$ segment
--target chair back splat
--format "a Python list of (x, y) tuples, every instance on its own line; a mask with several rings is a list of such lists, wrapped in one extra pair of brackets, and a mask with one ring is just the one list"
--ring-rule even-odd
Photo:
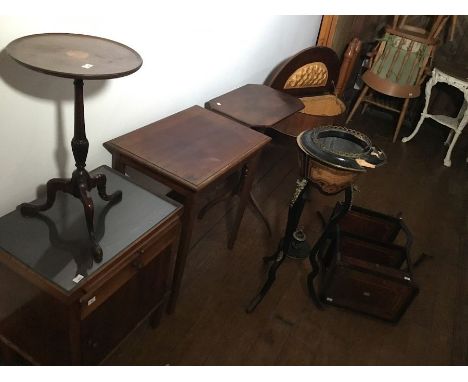
[(338, 57), (334, 51), (327, 47), (312, 47), (304, 50), (289, 59), (275, 71), (271, 77), (271, 81), (265, 84), (275, 89), (280, 90), (297, 97), (301, 97), (319, 95), (326, 93), (334, 93), (338, 78), (340, 66)]
[(429, 59), (432, 55), (433, 45), (426, 44), (404, 37), (386, 33), (384, 37), (379, 44), (371, 68), (363, 76), (363, 81), (374, 90), (390, 96), (402, 98), (417, 98), (420, 94), (420, 87), (422, 78)]
[(349, 46), (344, 56), (343, 63), (340, 67), (340, 60), (334, 51), (327, 47), (313, 47), (305, 49), (285, 61), (271, 73), (265, 84), (275, 89), (299, 98), (305, 105), (304, 109), (276, 125), (274, 129), (283, 135), (295, 138), (302, 132), (316, 127), (343, 123), (347, 107), (339, 97), (343, 91), (360, 50), (361, 44), (358, 39), (354, 39)]
[[(428, 32), (424, 29), (406, 24), (408, 17), (395, 17), (392, 26), (387, 26), (384, 37), (378, 40), (376, 47), (372, 53), (370, 59), (369, 69), (362, 75), (364, 86), (346, 121), (347, 124), (356, 112), (361, 103), (372, 104), (390, 111), (397, 112), (399, 115), (392, 142), (396, 141), (407, 111), (410, 99), (419, 97), (421, 92), (421, 85), (430, 71), (436, 46), (438, 42), (437, 37), (440, 33), (447, 20), (448, 16), (438, 16)], [(391, 97), (378, 97), (376, 93)]]

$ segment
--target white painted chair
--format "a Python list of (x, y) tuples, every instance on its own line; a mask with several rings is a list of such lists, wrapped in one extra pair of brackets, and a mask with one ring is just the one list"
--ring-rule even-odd
[[(417, 134), (423, 122), (426, 118), (430, 118), (450, 128), (451, 130), (449, 135), (444, 144), (449, 147), (444, 160), (444, 166), (451, 167), (451, 154), (456, 143), (461, 133), (468, 122), (468, 78), (459, 76), (455, 76), (442, 71), (435, 67), (432, 72), (432, 77), (427, 81), (425, 92), (425, 106), (418, 123), (411, 135), (402, 139), (402, 142), (408, 142)], [(464, 95), (464, 102), (456, 118), (443, 115), (432, 115), (427, 112), (431, 94), (432, 88), (437, 82), (443, 82), (460, 90)]]

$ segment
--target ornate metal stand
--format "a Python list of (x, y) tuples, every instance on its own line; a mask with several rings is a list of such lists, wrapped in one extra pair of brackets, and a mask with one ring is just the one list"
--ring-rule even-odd
[(71, 179), (66, 179), (58, 178), (52, 179), (47, 182), (47, 198), (45, 203), (41, 205), (36, 205), (28, 203), (22, 203), (20, 207), (22, 215), (33, 216), (38, 212), (47, 210), (51, 208), (55, 201), (57, 191), (68, 193), (81, 200), (84, 208), (88, 232), (91, 241), (93, 245), (93, 257), (96, 262), (102, 261), (102, 250), (96, 239), (94, 224), (94, 204), (89, 192), (94, 188), (97, 187), (99, 195), (104, 201), (115, 202), (120, 201), (122, 197), (122, 191), (116, 191), (112, 194), (107, 194), (106, 189), (106, 177), (102, 173), (92, 177), (85, 168), (88, 151), (89, 143), (86, 137), (84, 117), (83, 86), (83, 79), (74, 79), (75, 100), (74, 136), (71, 142), (72, 149), (75, 160), (76, 169), (72, 174)]
[[(297, 228), (305, 204), (307, 193), (312, 182), (305, 178), (299, 178), (296, 183), (296, 189), (289, 206), (288, 218), (284, 237), (280, 241), (277, 251), (273, 255), (262, 259), (268, 263), (272, 262), (268, 272), (268, 278), (258, 294), (251, 302), (246, 310), (249, 313), (253, 312), (258, 304), (262, 301), (276, 279), (276, 273), (290, 250), (294, 232)], [(321, 235), (313, 247), (309, 254), (309, 260), (312, 270), (308, 276), (308, 284), (309, 294), (315, 305), (321, 309), (322, 307), (314, 287), (314, 280), (319, 271), (319, 266), (317, 256), (320, 249), (327, 237), (330, 231), (344, 214), (348, 211), (352, 203), (352, 198), (353, 190), (351, 185), (344, 189), (345, 193), (345, 199), (341, 209), (327, 222)]]

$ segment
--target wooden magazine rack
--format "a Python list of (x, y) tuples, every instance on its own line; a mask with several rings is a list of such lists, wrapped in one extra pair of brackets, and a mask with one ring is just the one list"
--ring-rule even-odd
[[(330, 233), (318, 256), (320, 267), (318, 282), (318, 296), (322, 302), (346, 308), (373, 316), (387, 321), (398, 322), (418, 292), (418, 287), (413, 279), (410, 251), (412, 240), (412, 236), (402, 219), (386, 215), (370, 210), (353, 206)], [(401, 234), (405, 237), (406, 241), (405, 245), (396, 244), (395, 239)], [(340, 208), (338, 204), (335, 211)]]

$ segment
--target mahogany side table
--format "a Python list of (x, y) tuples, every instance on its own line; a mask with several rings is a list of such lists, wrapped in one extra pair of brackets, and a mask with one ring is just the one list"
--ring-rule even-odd
[(21, 212), (25, 215), (33, 215), (40, 211), (48, 210), (55, 203), (57, 190), (73, 195), (82, 202), (85, 214), (90, 239), (93, 244), (94, 257), (96, 261), (100, 261), (103, 256), (102, 249), (96, 241), (94, 226), (94, 203), (89, 193), (93, 188), (97, 187), (100, 197), (106, 201), (114, 201), (122, 198), (122, 194), (119, 190), (108, 196), (106, 190), (106, 177), (100, 173), (91, 177), (85, 168), (89, 145), (85, 131), (83, 92), (83, 80), (109, 79), (126, 76), (138, 70), (142, 64), (142, 59), (136, 51), (122, 44), (103, 38), (85, 35), (60, 33), (47, 33), (22, 37), (13, 41), (7, 46), (6, 51), (14, 60), (30, 69), (43, 73), (55, 76), (73, 79), (75, 93), (74, 136), (71, 142), (76, 168), (72, 175), (71, 179), (52, 179), (47, 182), (47, 200), (41, 205), (27, 203), (21, 204)]
[[(18, 209), (0, 218), (0, 351), (1, 363), (19, 364), (18, 355), (32, 364), (51, 365), (93, 365), (102, 362), (133, 329), (148, 318), (151, 325), (156, 326), (164, 311), (171, 291), (182, 209), (181, 205), (167, 198), (157, 196), (135, 184), (115, 170), (103, 165), (89, 174), (105, 174), (110, 187), (122, 190), (125, 197), (115, 206), (96, 197), (96, 233), (103, 249), (103, 260), (99, 263), (93, 261), (87, 229), (80, 204), (69, 194), (59, 193), (54, 207), (25, 220)], [(95, 198), (98, 193), (95, 188), (91, 193)]]
[(231, 174), (241, 169), (242, 173), (238, 192), (240, 199), (228, 244), (229, 249), (233, 247), (248, 199), (255, 174), (260, 151), (269, 142), (270, 138), (227, 118), (198, 106), (194, 106), (144, 127), (104, 143), (104, 147), (112, 154), (112, 167), (123, 173), (128, 165), (171, 188), (182, 200), (184, 207), (180, 243), (174, 277), (174, 285), (169, 307), (170, 312), (174, 311), (182, 280), (187, 255), (189, 251), (192, 231), (196, 216), (195, 206), (201, 192), (214, 183), (226, 178)]
[[(254, 84), (248, 84), (243, 86), (211, 100), (205, 103), (206, 108), (233, 120), (237, 121), (255, 130), (260, 131), (268, 135), (270, 129), (274, 127), (280, 122), (296, 113), (304, 108), (302, 101), (297, 98), (264, 85)], [(249, 197), (250, 201), (255, 208), (271, 236), (272, 232), (270, 225), (254, 196), (250, 193)]]

